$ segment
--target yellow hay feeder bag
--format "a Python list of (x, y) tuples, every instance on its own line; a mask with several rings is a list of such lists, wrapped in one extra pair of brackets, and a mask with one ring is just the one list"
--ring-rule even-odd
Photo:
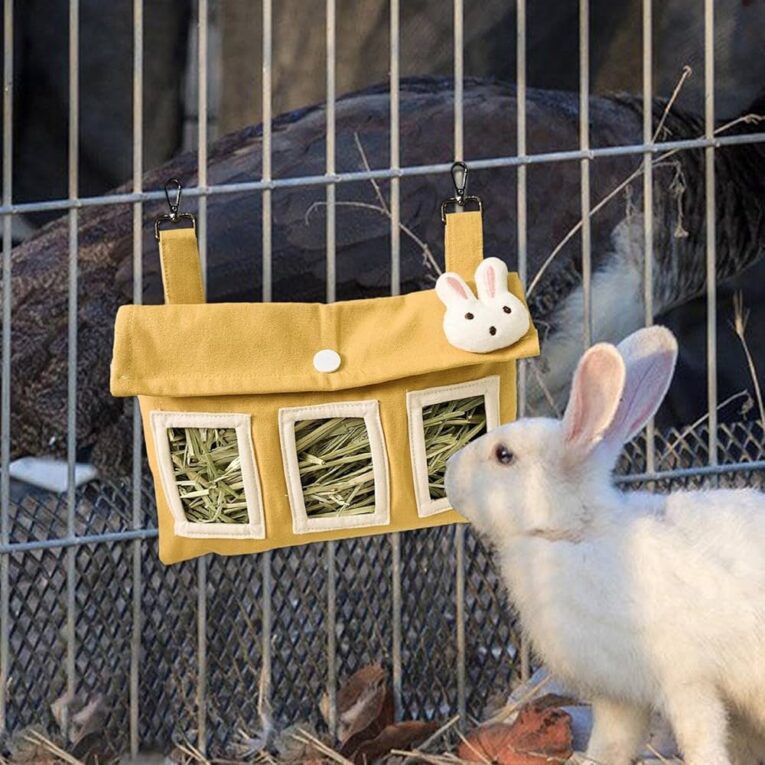
[(285, 546), (464, 522), (450, 507), (443, 488), (444, 465), (459, 439), (469, 440), (516, 416), (516, 359), (538, 354), (538, 338), (526, 307), (520, 281), (496, 258), (483, 259), (481, 210), (452, 212), (445, 217), (446, 273), (439, 278), (436, 288), (402, 296), (319, 304), (299, 303), (205, 304), (194, 228), (171, 228), (158, 232), (166, 304), (122, 306), (117, 314), (111, 375), (112, 395), (139, 397), (149, 461), (156, 488), (160, 560), (169, 564), (212, 552), (227, 555), (254, 553)]

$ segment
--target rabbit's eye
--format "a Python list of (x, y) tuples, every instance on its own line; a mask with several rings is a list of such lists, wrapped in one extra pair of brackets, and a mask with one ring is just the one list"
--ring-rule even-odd
[(504, 313), (509, 314), (513, 313), (512, 312), (512, 309), (508, 306), (503, 306), (503, 309)]
[(492, 336), (496, 335), (497, 330), (495, 326), (490, 326), (489, 331)]
[(503, 444), (499, 444), (495, 447), (494, 454), (495, 458), (498, 463), (505, 466), (511, 465), (515, 460), (515, 455)]
[(469, 312), (465, 314), (465, 319), (470, 320), (474, 319), (474, 315), (471, 313)]

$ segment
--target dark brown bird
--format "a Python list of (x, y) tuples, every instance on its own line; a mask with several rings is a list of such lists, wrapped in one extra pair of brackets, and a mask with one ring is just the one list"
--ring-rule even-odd
[[(59, 219), (13, 251), (12, 454), (62, 453), (66, 434), (67, 222)], [(106, 475), (124, 475), (130, 460), (131, 402), (111, 398), (108, 383), (114, 314), (119, 305), (132, 300), (132, 256), (131, 207), (119, 205), (81, 211), (79, 227), (77, 444)], [(655, 284), (657, 313), (695, 297), (704, 287), (703, 153), (697, 150), (678, 154), (655, 170)], [(642, 307), (626, 292), (642, 271), (641, 225), (630, 211), (642, 209), (640, 178), (592, 218), (595, 337), (616, 340), (642, 320)], [(388, 200), (389, 183), (362, 181), (337, 185), (337, 298), (346, 299), (388, 294), (390, 287), (390, 217), (381, 199)], [(325, 189), (318, 186), (273, 191), (273, 299), (287, 301), (322, 301), (325, 295)], [(758, 257), (765, 232), (765, 148), (752, 144), (717, 151), (718, 278), (738, 273)], [(253, 192), (210, 196), (207, 215), (208, 291), (211, 301), (255, 301), (261, 294), (261, 197)], [(531, 299), (532, 311), (548, 339), (540, 378), (554, 400), (561, 397), (581, 340), (581, 241), (575, 235), (545, 272)], [(404, 292), (431, 286), (434, 276), (422, 244), (442, 263), (442, 228), (437, 207), (452, 192), (449, 174), (412, 176), (401, 180), (401, 273)], [(530, 165), (528, 176), (529, 276), (534, 276), (554, 247), (580, 219), (580, 163)], [(401, 165), (449, 163), (453, 157), (453, 90), (450, 80), (413, 79), (401, 83)], [(389, 166), (389, 90), (382, 86), (345, 97), (337, 103), (337, 171), (342, 173)], [(494, 82), (467, 80), (463, 105), (466, 160), (515, 155), (516, 96), (514, 88)], [(325, 164), (325, 112), (320, 105), (276, 118), (273, 135), (273, 177), (322, 176)], [(471, 190), (485, 201), (485, 250), (516, 267), (516, 178), (512, 167), (471, 173)], [(534, 90), (528, 93), (528, 152), (538, 153), (578, 148), (578, 95)], [(261, 177), (262, 128), (252, 127), (220, 139), (210, 148), (208, 178), (210, 185), (255, 180)], [(595, 147), (642, 142), (641, 102), (628, 96), (591, 98), (591, 144)], [(643, 162), (640, 155), (596, 159), (592, 164), (593, 205), (624, 181)], [(161, 282), (151, 224), (165, 204), (146, 204), (143, 270), (144, 301), (161, 300)], [(177, 175), (187, 187), (196, 184), (196, 156), (188, 153), (145, 175), (144, 189), (160, 189), (167, 178)], [(673, 109), (665, 120), (663, 139), (699, 137), (704, 133), (699, 118)], [(532, 384), (530, 399), (540, 405), (545, 397)], [(666, 104), (656, 101), (653, 115), (657, 122)], [(673, 234), (680, 225), (689, 233), (681, 239)], [(186, 198), (184, 207), (194, 212), (195, 202)]]

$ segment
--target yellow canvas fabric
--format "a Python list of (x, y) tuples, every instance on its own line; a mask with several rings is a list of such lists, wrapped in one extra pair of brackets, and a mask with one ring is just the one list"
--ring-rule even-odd
[(200, 261), (197, 250), (195, 232), (189, 229), (172, 229), (162, 231), (159, 240), (160, 265), (163, 279), (165, 304), (175, 304), (205, 303)]
[(478, 210), (458, 213), (453, 213), (446, 216), (445, 227), (445, 270), (457, 273), (472, 285), (474, 273), (483, 258), (483, 228), (482, 213)]
[[(211, 552), (230, 555), (256, 552), (284, 546), (455, 523), (464, 520), (451, 509), (423, 517), (418, 510), (411, 452), (407, 393), (495, 377), (499, 379), (499, 421), (511, 421), (516, 415), (516, 359), (538, 354), (538, 338), (534, 327), (514, 346), (482, 355), (454, 349), (446, 340), (442, 329), (443, 307), (433, 289), (398, 297), (319, 304), (205, 304), (195, 299), (194, 277), (165, 264), (163, 272), (168, 303), (160, 306), (123, 306), (117, 314), (111, 378), (113, 396), (139, 396), (150, 466), (156, 482), (161, 561), (169, 564)], [(389, 523), (379, 525), (295, 533), (279, 429), (280, 411), (286, 408), (377, 401), (388, 470)], [(229, 413), (248, 415), (265, 527), (265, 538), (193, 538), (177, 534), (177, 525), (162, 485), (152, 422), (152, 412)], [(447, 215), (446, 238), (447, 266), (472, 283), (475, 268), (482, 258), (481, 213), (466, 212)], [(161, 237), (171, 236), (173, 250), (185, 264), (197, 250), (193, 230), (162, 231)], [(340, 368), (330, 373), (316, 371), (313, 365), (314, 354), (325, 348), (340, 354)], [(521, 285), (515, 273), (509, 276), (509, 289), (523, 300)], [(178, 303), (177, 296), (184, 295), (190, 302)], [(179, 273), (178, 286), (171, 281)]]

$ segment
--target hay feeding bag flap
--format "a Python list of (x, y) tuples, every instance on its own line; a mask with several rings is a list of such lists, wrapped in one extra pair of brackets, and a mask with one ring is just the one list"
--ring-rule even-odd
[(172, 227), (158, 232), (166, 304), (122, 306), (117, 315), (110, 388), (115, 396), (138, 395), (157, 500), (161, 560), (168, 564), (208, 553), (243, 554), (302, 543), (435, 526), (464, 520), (448, 506), (443, 484), (446, 459), (459, 447), (497, 425), (513, 419), (516, 412), (516, 359), (538, 354), (538, 339), (526, 308), (519, 279), (496, 258), (483, 259), (481, 210), (446, 215), (445, 242), (447, 272), (439, 278), (437, 288), (401, 296), (320, 304), (205, 304), (194, 228)]

